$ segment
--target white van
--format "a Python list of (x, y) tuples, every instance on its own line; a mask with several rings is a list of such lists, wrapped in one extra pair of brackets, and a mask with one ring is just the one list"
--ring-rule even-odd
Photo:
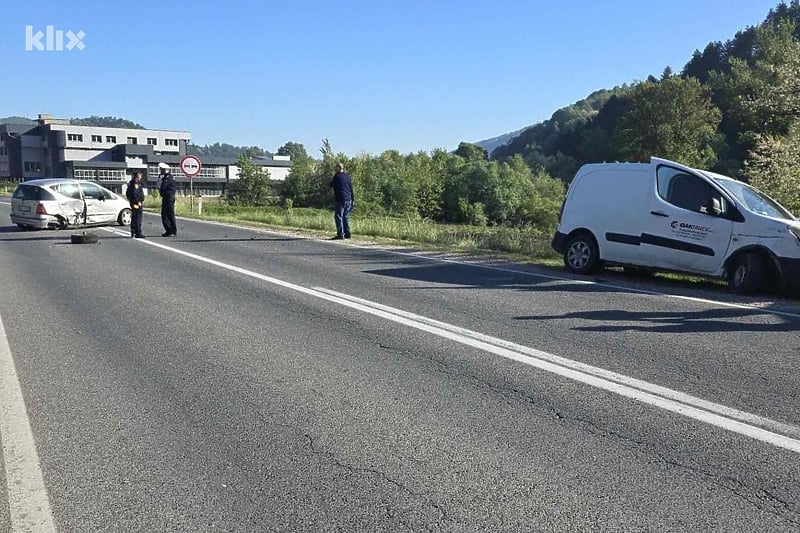
[(767, 281), (773, 282), (779, 290), (800, 291), (800, 222), (786, 209), (765, 194), (744, 183), (712, 172), (695, 169), (664, 159), (652, 158), (650, 163), (616, 163), (588, 164), (581, 167), (569, 187), (552, 245), (563, 256), (565, 266), (572, 272), (586, 274), (597, 270), (604, 264), (615, 264), (636, 269), (685, 272), (726, 278), (731, 289), (738, 293), (753, 293), (763, 288)]

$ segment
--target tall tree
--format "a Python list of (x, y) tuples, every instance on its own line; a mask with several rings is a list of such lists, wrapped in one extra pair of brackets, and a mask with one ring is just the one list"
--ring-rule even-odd
[(489, 160), (488, 152), (480, 146), (478, 145), (466, 142), (460, 142), (458, 147), (455, 152), (455, 154), (469, 161)]
[(796, 215), (800, 215), (800, 124), (794, 124), (785, 135), (758, 135), (755, 140), (755, 145), (747, 162), (745, 169), (752, 185), (768, 193), (781, 203)]
[(230, 202), (236, 204), (254, 206), (264, 206), (271, 203), (272, 197), (271, 185), (268, 171), (252, 162), (248, 153), (240, 155), (237, 164), (239, 171), (239, 177), (231, 182), (227, 196)]
[(721, 116), (720, 111), (711, 102), (708, 88), (695, 79), (673, 76), (660, 81), (646, 81), (636, 86), (630, 96), (630, 108), (618, 123), (616, 137), (620, 151), (629, 160), (648, 160), (650, 156), (669, 158), (693, 166), (711, 166), (716, 159), (713, 144), (719, 140), (716, 132)]
[(277, 155), (285, 156), (289, 156), (292, 161), (299, 160), (306, 160), (310, 158), (303, 144), (289, 141), (282, 146), (277, 150)]
[(752, 146), (745, 169), (751, 183), (773, 195), (795, 213), (800, 213), (800, 44), (794, 36), (796, 26), (787, 20), (759, 29), (758, 34), (762, 46), (761, 55), (753, 70), (760, 82), (751, 84), (755, 89), (744, 100), (742, 108), (755, 119), (751, 136)]

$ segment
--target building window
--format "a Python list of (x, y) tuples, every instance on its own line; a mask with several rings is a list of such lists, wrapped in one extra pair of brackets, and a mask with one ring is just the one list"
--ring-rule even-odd
[(98, 143), (102, 142), (102, 136), (100, 135), (93, 135), (91, 136), (92, 142), (96, 142)]
[(24, 171), (30, 173), (41, 173), (42, 166), (40, 162), (33, 162), (25, 161), (24, 164)]
[(72, 141), (83, 142), (83, 135), (81, 134), (67, 134), (67, 137), (68, 141)]
[(138, 141), (136, 137), (128, 137), (127, 140), (127, 144), (135, 145), (138, 144)]
[(75, 179), (79, 179), (94, 180), (96, 175), (95, 170), (91, 169), (74, 169), (73, 175)]
[(224, 178), (225, 167), (202, 167), (199, 174), (194, 177), (199, 178)]
[(119, 169), (98, 169), (97, 172), (97, 177), (98, 181), (117, 181), (124, 180), (126, 176), (125, 174), (125, 170)]
[(176, 139), (166, 139), (165, 142), (166, 146), (178, 146), (178, 140)]
[(155, 138), (147, 138), (147, 144), (150, 145), (157, 145), (157, 139)]
[(116, 136), (106, 136), (106, 142), (109, 143), (116, 143)]

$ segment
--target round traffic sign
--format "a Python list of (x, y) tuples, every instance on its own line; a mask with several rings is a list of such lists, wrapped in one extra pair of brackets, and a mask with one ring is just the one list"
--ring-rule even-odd
[(181, 170), (185, 175), (189, 177), (193, 177), (199, 174), (201, 170), (202, 166), (200, 159), (196, 156), (192, 155), (185, 155), (180, 161), (179, 165)]

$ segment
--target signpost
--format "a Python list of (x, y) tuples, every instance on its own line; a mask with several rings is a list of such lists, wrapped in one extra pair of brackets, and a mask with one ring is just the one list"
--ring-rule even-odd
[(193, 191), (193, 178), (200, 173), (202, 166), (200, 159), (196, 156), (192, 155), (186, 155), (181, 159), (179, 164), (181, 172), (189, 178), (190, 184), (190, 198), (191, 212), (193, 213), (194, 198)]

